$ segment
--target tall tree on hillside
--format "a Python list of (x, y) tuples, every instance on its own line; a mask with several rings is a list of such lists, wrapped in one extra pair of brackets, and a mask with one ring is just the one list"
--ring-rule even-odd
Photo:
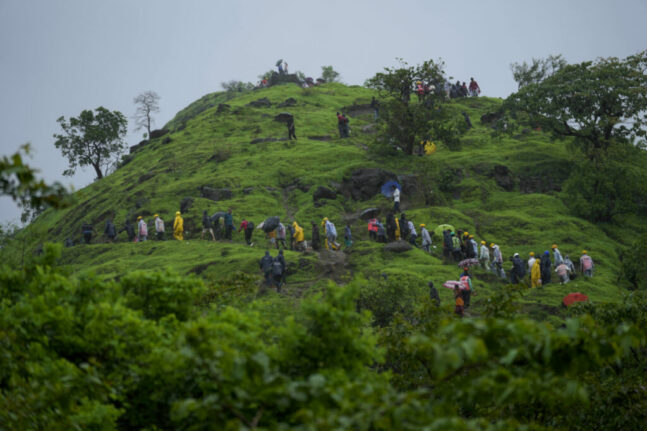
[[(463, 131), (461, 127), (465, 122), (454, 122), (448, 112), (443, 106), (446, 100), (442, 89), (446, 79), (444, 72), (444, 62), (429, 60), (417, 66), (410, 66), (401, 60), (399, 68), (385, 68), (383, 73), (378, 73), (366, 82), (367, 87), (378, 90), (380, 98), (380, 117), (384, 126), (384, 135), (388, 141), (400, 146), (408, 154), (413, 154), (418, 147), (421, 141), (430, 139), (442, 141), (452, 149), (456, 147), (458, 135)], [(414, 91), (414, 85), (418, 81), (427, 86), (429, 91), (416, 103), (411, 103), (411, 96)]]
[(64, 171), (64, 175), (73, 175), (77, 167), (90, 165), (94, 168), (98, 179), (103, 178), (104, 174), (116, 161), (125, 147), (124, 137), (127, 132), (127, 119), (118, 111), (111, 111), (103, 107), (99, 107), (95, 111), (85, 110), (77, 117), (71, 117), (68, 122), (62, 115), (57, 121), (63, 130), (63, 134), (55, 134), (56, 141), (55, 146), (61, 150), (64, 157), (68, 158), (69, 168)]
[(604, 58), (561, 67), (556, 72), (540, 81), (527, 84), (507, 99), (505, 105), (509, 112), (525, 113), (529, 122), (534, 126), (538, 126), (558, 139), (568, 139), (579, 156), (566, 186), (569, 205), (580, 215), (596, 221), (609, 221), (615, 214), (627, 211), (636, 201), (637, 194), (644, 194), (646, 181), (644, 169), (645, 153), (639, 149), (645, 146), (647, 115), (647, 50), (624, 59)]
[(159, 103), (160, 97), (155, 91), (146, 91), (135, 97), (133, 101), (137, 107), (134, 117), (136, 128), (135, 130), (140, 130), (144, 127), (147, 131), (147, 136), (150, 140), (151, 131), (151, 127), (154, 121), (152, 114), (159, 112)]
[(523, 63), (513, 63), (510, 65), (514, 78), (518, 85), (519, 89), (527, 85), (539, 83), (548, 77), (552, 75), (562, 68), (567, 65), (566, 60), (560, 55), (551, 55), (545, 59), (539, 59), (533, 58), (531, 64), (524, 61)]

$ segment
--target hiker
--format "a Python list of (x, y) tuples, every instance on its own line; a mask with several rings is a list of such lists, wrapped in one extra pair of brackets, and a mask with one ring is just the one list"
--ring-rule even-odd
[(464, 301), (463, 299), (458, 285), (457, 284), (454, 288), (455, 308), (455, 312), (458, 316), (463, 317), (464, 315)]
[(555, 271), (558, 275), (560, 279), (560, 284), (566, 284), (570, 281), (568, 273), (569, 273), (569, 269), (567, 265), (563, 262), (556, 266), (556, 267)]
[(270, 284), (271, 269), (273, 261), (272, 257), (270, 255), (269, 251), (265, 251), (265, 255), (259, 260), (259, 266), (264, 275), (266, 285)]
[(92, 239), (92, 235), (94, 231), (93, 226), (89, 223), (83, 223), (82, 226), (82, 233), (83, 239), (85, 244), (90, 244), (90, 243)]
[(387, 236), (386, 231), (382, 223), (378, 220), (376, 221), (377, 229), (377, 241), (381, 243), (386, 243), (387, 241)]
[(344, 138), (344, 119), (342, 115), (338, 112), (336, 112), (336, 114), (338, 121), (338, 129), (340, 137), (340, 139)]
[(427, 229), (425, 224), (420, 224), (419, 227), (420, 227), (421, 235), (421, 245), (422, 249), (428, 253), (432, 252), (430, 248), (432, 243), (431, 237)]
[(224, 221), (225, 237), (226, 239), (231, 241), (232, 239), (232, 232), (236, 230), (233, 221), (232, 210), (230, 207), (224, 217)]
[(492, 265), (493, 263), (493, 272), (497, 273), (500, 278), (505, 279), (505, 273), (502, 267), (503, 261), (502, 254), (498, 245), (493, 243), (491, 245), (493, 252), (492, 254), (493, 258)]
[(108, 238), (109, 242), (113, 242), (117, 236), (116, 229), (114, 225), (111, 220), (106, 220), (106, 222), (104, 230), (104, 235)]
[(290, 224), (286, 224), (288, 225), (285, 225), (286, 234), (286, 238), (288, 241), (289, 250), (294, 250), (295, 246), (294, 235), (294, 230), (292, 225)]
[(215, 214), (211, 217), (212, 226), (216, 240), (219, 240), (223, 238), (223, 229), (220, 222), (221, 216), (218, 214), (222, 214), (220, 212)]
[(281, 265), (281, 276), (279, 280), (280, 282), (279, 289), (281, 285), (286, 284), (285, 283), (285, 281), (287, 265), (284, 255), (284, 250), (282, 249), (280, 250), (279, 250), (278, 254), (274, 260), (279, 262)]
[(268, 241), (268, 247), (271, 248), (275, 247), (278, 249), (279, 247), (277, 241), (277, 235), (276, 230), (272, 230), (272, 231), (266, 233), (266, 237)]
[(525, 266), (518, 253), (514, 253), (512, 258), (512, 262), (513, 266), (510, 275), (512, 285), (513, 284), (519, 284), (525, 275)]
[(488, 265), (490, 260), (490, 255), (489, 250), (486, 244), (486, 241), (482, 240), (480, 249), (479, 254), (479, 261), (483, 269), (488, 269)]
[(147, 225), (142, 216), (138, 216), (138, 237), (140, 242), (146, 241), (147, 239), (148, 232), (147, 231)]
[(400, 226), (399, 221), (398, 219), (394, 217), (395, 226), (395, 230), (394, 234), (395, 236), (395, 240), (397, 241), (401, 239), (402, 232)]
[(295, 249), (303, 251), (307, 250), (307, 244), (305, 238), (304, 232), (302, 226), (301, 228), (295, 220), (292, 225), (294, 233), (293, 234), (292, 239), (295, 243)]
[(593, 273), (594, 264), (592, 258), (588, 255), (586, 250), (582, 250), (582, 255), (580, 259), (580, 271), (583, 275), (588, 277), (592, 277)]
[(377, 120), (379, 116), (379, 102), (373, 95), (370, 106), (374, 111), (374, 120)]
[(283, 64), (282, 62), (278, 62), (278, 64), (276, 64), (278, 71), (279, 75), (283, 75), (284, 71), (283, 68)]
[(468, 95), (468, 90), (467, 86), (465, 82), (463, 82), (460, 88), (460, 96), (463, 97), (467, 97)]
[(469, 235), (468, 238), (466, 246), (466, 257), (472, 259), (477, 258), (478, 254), (478, 247), (473, 235)]
[(563, 259), (560, 252), (557, 247), (557, 244), (552, 244), (551, 248), (552, 248), (553, 251), (554, 263), (555, 268), (563, 263)]
[(392, 188), (393, 192), (392, 193), (394, 205), (393, 210), (394, 213), (400, 212), (400, 191), (396, 185), (393, 185)]
[(576, 271), (574, 265), (572, 261), (567, 254), (564, 259), (564, 264), (567, 266), (568, 270), (569, 279), (573, 280), (576, 276)]
[(542, 286), (541, 273), (541, 266), (540, 261), (539, 259), (535, 259), (531, 271), (531, 287), (533, 288)]
[(441, 301), (437, 290), (434, 286), (434, 285), (433, 281), (429, 281), (428, 284), (430, 296), (431, 301), (435, 302), (437, 307), (440, 306)]
[(443, 256), (445, 259), (449, 259), (451, 255), (453, 246), (452, 243), (452, 239), (451, 234), (449, 229), (445, 229), (444, 231), (443, 229)]
[(377, 239), (377, 230), (378, 232), (377, 220), (376, 218), (372, 218), (368, 220), (368, 225), (367, 227), (369, 235), (369, 239), (376, 241)]
[(349, 223), (347, 223), (344, 230), (345, 247), (347, 248), (351, 247), (352, 243), (352, 237), (351, 228)]
[(350, 136), (349, 120), (348, 115), (342, 112), (342, 124), (343, 134), (345, 138), (349, 138)]
[(529, 254), (529, 258), (527, 262), (528, 266), (528, 271), (530, 274), (534, 265), (535, 260), (535, 254), (534, 252), (530, 252)]
[(386, 224), (386, 230), (388, 242), (392, 242), (395, 241), (396, 222), (393, 214), (389, 213), (388, 215), (387, 213)]
[(125, 223), (124, 227), (119, 231), (119, 233), (124, 232), (127, 234), (129, 242), (137, 242), (137, 237), (135, 233), (135, 231), (129, 220), (126, 220)]
[(320, 236), (319, 229), (318, 225), (314, 222), (311, 222), (312, 228), (312, 237), (311, 239), (312, 247), (315, 251), (320, 249)]
[(468, 256), (468, 246), (469, 232), (465, 231), (461, 236), (459, 230), (459, 238), (461, 242), (461, 252), (462, 258), (467, 258)]
[(288, 74), (288, 63), (284, 61), (283, 64), (284, 73), (287, 74)]
[(337, 237), (337, 233), (334, 225), (327, 217), (323, 219), (324, 231), (326, 237), (325, 244), (326, 249), (332, 250), (337, 249), (336, 241)]
[(281, 288), (283, 276), (283, 264), (279, 261), (278, 256), (273, 261), (270, 268), (271, 276), (271, 283), (277, 288), (277, 292), (281, 293)]
[[(254, 229), (254, 223), (245, 219), (244, 218), (242, 223), (241, 221), (241, 232), (245, 231), (244, 232), (244, 235), (245, 241), (249, 246), (253, 246), (252, 238)], [(244, 224), (244, 229), (243, 226), (243, 222)]]
[(421, 81), (417, 81), (416, 84), (416, 93), (418, 97), (418, 102), (421, 103), (424, 99), (425, 91)]
[(455, 261), (458, 262), (462, 260), (461, 251), (461, 246), (460, 241), (457, 235), (453, 232), (451, 232), (452, 250), (452, 254)]
[(207, 209), (203, 211), (202, 221), (203, 227), (201, 235), (201, 239), (204, 239), (205, 232), (211, 234), (213, 241), (215, 241), (215, 236), (213, 231), (212, 224), (211, 220), (207, 213)]
[(408, 222), (406, 218), (406, 214), (402, 213), (400, 218), (398, 222), (399, 228), (400, 226), (400, 237), (402, 240), (406, 240), (408, 238), (409, 234), (409, 229)]
[(409, 235), (409, 243), (414, 246), (416, 246), (417, 233), (414, 226), (413, 221), (409, 220), (408, 219), (407, 223)]
[(288, 133), (288, 140), (292, 140), (293, 137), (296, 141), (297, 139), (295, 132), (294, 117), (289, 117), (286, 124), (287, 125)]
[(471, 299), (472, 287), (471, 277), (469, 273), (469, 267), (463, 267), (463, 273), (460, 274), (459, 279), (463, 287), (461, 290), (461, 294), (463, 298), (465, 308), (469, 307)]
[(551, 280), (551, 269), (552, 263), (551, 263), (549, 251), (546, 250), (541, 257), (540, 263), (541, 267), (541, 273), (542, 285), (550, 284)]
[(164, 240), (165, 229), (164, 222), (159, 216), (160, 215), (156, 214), (154, 216), (155, 221), (155, 225), (157, 240)]
[(469, 89), (469, 95), (472, 97), (478, 97), (481, 91), (479, 86), (477, 82), (475, 81), (473, 77), (471, 77), (469, 86), (468, 91)]
[(281, 244), (284, 249), (286, 246), (285, 242), (286, 238), (286, 231), (285, 227), (280, 221), (276, 229), (277, 247), (278, 249)]
[(176, 240), (182, 241), (183, 239), (183, 219), (181, 215), (180, 211), (176, 211), (176, 215), (173, 226), (173, 235)]

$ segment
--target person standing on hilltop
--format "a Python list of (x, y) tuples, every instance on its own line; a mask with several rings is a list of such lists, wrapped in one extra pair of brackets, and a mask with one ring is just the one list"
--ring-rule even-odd
[(470, 80), (469, 88), (469, 92), (470, 96), (474, 97), (478, 97), (481, 91), (479, 86), (477, 82), (475, 81), (473, 77), (471, 77)]
[(160, 218), (158, 214), (154, 214), (154, 220), (156, 232), (157, 240), (164, 240), (164, 236), (165, 230), (164, 221)]
[(180, 212), (181, 211), (177, 211), (173, 226), (174, 232), (173, 230), (173, 235), (176, 240), (182, 241), (183, 239), (183, 219)]
[(394, 203), (393, 212), (395, 213), (400, 212), (400, 199), (401, 193), (399, 189), (396, 185), (392, 185), (392, 194)]

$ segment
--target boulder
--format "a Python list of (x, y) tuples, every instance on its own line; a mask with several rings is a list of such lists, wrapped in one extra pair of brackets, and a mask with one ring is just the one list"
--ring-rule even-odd
[(337, 192), (326, 187), (320, 186), (314, 191), (313, 196), (313, 200), (315, 201), (323, 199), (335, 199), (337, 195)]
[(289, 98), (277, 105), (277, 107), (281, 108), (284, 107), (291, 107), (296, 105), (297, 104), (297, 100), (291, 97)]
[(495, 165), (491, 174), (495, 181), (497, 185), (507, 191), (511, 191), (514, 190), (515, 184), (515, 180), (511, 172), (507, 166), (503, 165)]
[(357, 200), (363, 200), (368, 199), (380, 192), (381, 187), (386, 181), (393, 180), (397, 180), (397, 176), (390, 172), (377, 168), (364, 168), (353, 171), (349, 177), (345, 178), (340, 186), (339, 190), (345, 197)]
[(180, 205), (180, 212), (182, 213), (186, 213), (192, 206), (194, 201), (192, 197), (186, 197), (181, 200)]
[(253, 101), (247, 104), (247, 106), (250, 106), (260, 108), (268, 108), (272, 106), (271, 102), (266, 98), (262, 98)]
[(131, 146), (129, 150), (129, 154), (131, 154), (139, 150), (144, 146), (150, 143), (149, 142), (148, 140), (142, 140), (137, 144), (133, 146)]
[(168, 136), (163, 139), (162, 144), (166, 145), (167, 144), (168, 144), (173, 140)]
[(229, 112), (231, 107), (230, 105), (223, 103), (222, 103), (217, 106), (217, 110), (216, 111), (218, 114), (223, 113)]
[(414, 248), (413, 247), (410, 243), (402, 240), (398, 240), (398, 241), (391, 242), (384, 245), (384, 251), (399, 253), (408, 251)]
[(298, 85), (301, 87), (302, 83), (296, 74), (280, 74), (276, 72), (272, 72), (268, 80), (268, 85), (271, 86), (283, 84), (288, 83), (293, 83)]
[(168, 133), (169, 133), (169, 130), (167, 129), (158, 129), (150, 132), (150, 139), (155, 139), (159, 138)]
[(200, 187), (201, 196), (205, 198), (210, 199), (214, 201), (218, 201), (230, 199), (234, 196), (231, 190), (227, 188), (214, 188), (207, 186)]
[(397, 180), (401, 186), (401, 191), (403, 195), (410, 197), (416, 195), (420, 191), (421, 187), (419, 176), (411, 173), (406, 175), (398, 175)]

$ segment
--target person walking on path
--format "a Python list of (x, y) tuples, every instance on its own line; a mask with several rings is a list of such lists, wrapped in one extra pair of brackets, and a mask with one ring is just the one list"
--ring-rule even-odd
[(286, 248), (286, 244), (285, 242), (287, 235), (285, 227), (282, 223), (279, 222), (277, 229), (276, 227), (277, 239), (277, 247), (278, 249), (281, 244), (284, 250)]
[(295, 130), (294, 117), (289, 117), (286, 124), (288, 129), (288, 139), (291, 140), (294, 138), (294, 140), (298, 140), (297, 139), (295, 132)]
[(215, 237), (213, 232), (211, 220), (207, 213), (207, 209), (203, 211), (202, 221), (203, 227), (201, 235), (201, 239), (205, 239), (204, 238), (205, 233), (209, 233), (212, 237), (213, 241), (215, 241)]
[(157, 241), (158, 240), (164, 240), (165, 228), (164, 221), (160, 218), (158, 214), (154, 214), (154, 221), (156, 232)]
[(135, 230), (129, 220), (126, 220), (124, 227), (119, 231), (119, 233), (124, 232), (127, 234), (129, 242), (137, 242), (137, 235), (135, 234)]
[(554, 264), (555, 268), (563, 263), (563, 259), (560, 252), (557, 247), (557, 244), (553, 244), (551, 248), (552, 248), (553, 252)]
[(265, 283), (267, 285), (269, 285), (271, 281), (270, 279), (271, 275), (271, 269), (273, 261), (272, 257), (270, 255), (269, 251), (266, 251), (264, 256), (259, 260), (259, 266), (264, 275)]
[(482, 268), (487, 270), (489, 265), (490, 257), (489, 249), (488, 248), (486, 244), (486, 241), (482, 240), (480, 249), (479, 254), (479, 261), (481, 265)]
[(454, 289), (455, 307), (455, 311), (454, 311), (459, 317), (463, 317), (464, 315), (464, 301), (462, 297), (460, 289), (458, 285), (456, 285)]
[(453, 232), (451, 232), (452, 248), (452, 254), (454, 258), (455, 261), (458, 262), (462, 260), (461, 247), (461, 243), (459, 237)]
[(427, 229), (425, 224), (420, 224), (419, 227), (420, 227), (421, 237), (421, 245), (422, 249), (429, 253), (431, 252), (431, 246), (432, 242), (431, 237)]
[(369, 238), (374, 241), (377, 241), (377, 232), (378, 228), (377, 224), (377, 220), (376, 218), (373, 218), (369, 219), (367, 227), (369, 235)]
[(312, 247), (315, 251), (320, 249), (320, 234), (318, 225), (315, 222), (311, 222), (312, 228), (312, 235), (311, 239)]
[(551, 269), (552, 265), (549, 251), (546, 250), (541, 257), (540, 263), (541, 267), (541, 273), (542, 285), (550, 284), (551, 280)]
[(511, 272), (511, 283), (516, 284), (520, 283), (523, 279), (525, 275), (525, 265), (518, 253), (514, 253), (512, 260), (513, 266)]
[(527, 262), (528, 266), (528, 270), (529, 274), (531, 272), (534, 265), (535, 260), (535, 254), (534, 252), (530, 252), (529, 254), (529, 258)]
[(347, 223), (344, 230), (345, 247), (347, 248), (351, 247), (352, 243), (353, 243), (352, 238), (351, 228), (349, 223)]
[(235, 226), (234, 225), (232, 213), (232, 209), (230, 207), (224, 217), (225, 238), (231, 241), (232, 239), (232, 232), (236, 230)]
[(182, 241), (183, 239), (183, 219), (181, 215), (180, 211), (177, 211), (173, 226), (173, 235), (176, 240)]
[(493, 260), (494, 270), (500, 278), (505, 279), (505, 274), (503, 270), (502, 263), (503, 265), (503, 259), (502, 254), (498, 245), (496, 244), (491, 244), (493, 251)]
[(570, 281), (569, 274), (569, 269), (567, 265), (563, 262), (561, 264), (557, 265), (555, 271), (558, 275), (560, 278), (560, 284), (566, 284)]
[(82, 234), (83, 240), (85, 244), (90, 244), (91, 240), (92, 240), (92, 236), (94, 232), (93, 226), (89, 223), (88, 224), (87, 222), (82, 224)]
[(437, 307), (440, 306), (441, 301), (437, 290), (434, 286), (434, 285), (433, 281), (429, 281), (428, 284), (430, 296), (430, 299), (435, 303)]
[(115, 226), (114, 225), (111, 220), (107, 220), (105, 226), (104, 230), (104, 234), (108, 239), (109, 242), (114, 242), (115, 239), (117, 235)]
[(147, 225), (142, 216), (138, 216), (138, 233), (139, 241), (142, 242), (147, 240), (148, 233), (147, 230)]
[(472, 286), (471, 276), (470, 276), (468, 267), (463, 267), (463, 271), (459, 277), (459, 280), (463, 287), (461, 290), (461, 292), (463, 299), (465, 308), (469, 307), (471, 302)]
[(593, 259), (588, 255), (586, 250), (582, 250), (582, 255), (580, 259), (580, 271), (584, 276), (589, 277), (593, 277), (593, 272), (594, 266)]
[(394, 213), (400, 212), (400, 198), (401, 194), (400, 191), (396, 185), (392, 186), (393, 191), (392, 193), (394, 205), (393, 209)]
[(292, 225), (293, 227), (293, 240), (295, 243), (295, 250), (305, 251), (307, 247), (304, 232), (302, 226), (301, 228), (295, 220)]
[(531, 272), (531, 287), (533, 288), (542, 286), (541, 273), (541, 264), (539, 259), (535, 259)]

